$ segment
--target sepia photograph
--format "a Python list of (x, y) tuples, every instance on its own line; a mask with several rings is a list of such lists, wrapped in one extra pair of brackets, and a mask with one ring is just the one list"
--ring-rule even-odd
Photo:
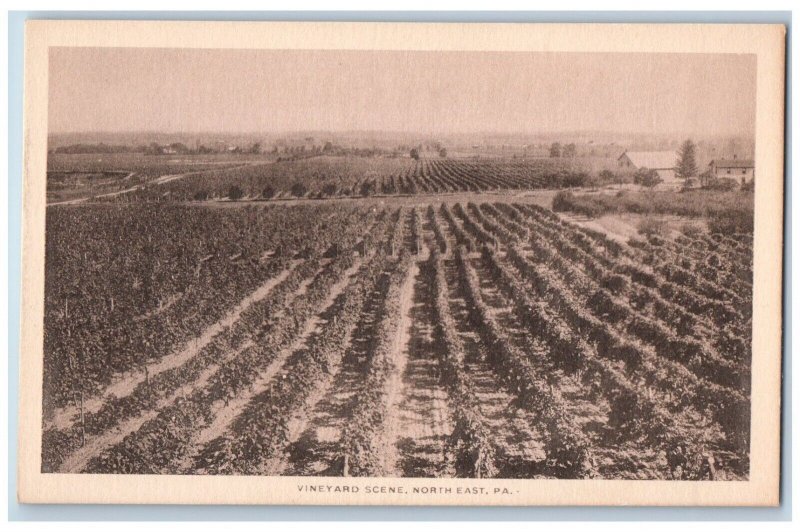
[[(777, 438), (777, 425), (756, 431), (754, 395), (780, 398), (780, 294), (761, 284), (779, 306), (754, 304), (759, 223), (764, 224), (764, 247), (780, 238), (781, 210), (756, 215), (756, 200), (782, 196), (782, 159), (759, 155), (759, 96), (783, 103), (781, 94), (758, 94), (763, 59), (755, 52), (396, 49), (246, 46), (49, 45), (42, 68), (44, 104), (39, 189), (42, 232), (41, 276), (40, 346), (35, 369), (39, 401), (28, 420), (38, 435), (31, 456), (39, 477), (135, 479), (150, 477), (291, 479), (293, 492), (370, 493), (370, 484), (349, 484), (352, 479), (426, 479), (413, 493), (455, 494), (436, 481), (647, 481), (747, 487), (755, 474), (754, 432)], [(769, 325), (760, 329), (778, 344), (755, 349), (753, 316), (759, 312)], [(759, 258), (761, 274), (780, 281), (780, 255)], [(517, 484), (497, 484), (491, 494), (515, 500)], [(777, 387), (753, 390), (757, 370)], [(412, 488), (398, 483), (379, 493), (401, 495)], [(458, 484), (477, 497), (477, 484)]]

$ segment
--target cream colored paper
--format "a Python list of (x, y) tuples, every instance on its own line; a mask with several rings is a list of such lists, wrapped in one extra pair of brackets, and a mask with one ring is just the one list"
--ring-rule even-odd
[[(381, 505), (777, 505), (780, 457), (780, 394), (784, 93), (784, 26), (757, 25), (429, 24), (349, 23), (30, 21), (26, 26), (22, 304), (19, 434), (19, 501), (31, 503), (342, 504)], [(41, 474), (41, 451), (45, 185), (48, 124), (48, 49), (52, 47), (127, 47), (352, 50), (424, 50), (719, 53), (755, 54), (757, 59), (756, 156), (757, 161), (754, 276), (751, 461), (750, 480), (741, 482), (681, 481), (399, 479), (202, 476), (166, 476)], [(318, 486), (317, 491), (300, 491), (300, 487)]]

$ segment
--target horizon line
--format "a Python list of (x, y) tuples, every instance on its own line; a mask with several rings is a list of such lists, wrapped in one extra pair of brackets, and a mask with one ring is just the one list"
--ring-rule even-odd
[(372, 134), (416, 135), (423, 136), (484, 135), (507, 135), (528, 136), (568, 134), (580, 135), (595, 134), (618, 135), (665, 136), (686, 136), (699, 138), (718, 137), (730, 137), (734, 136), (754, 139), (755, 135), (742, 132), (727, 132), (696, 134), (685, 131), (648, 132), (632, 130), (574, 129), (542, 131), (486, 130), (437, 132), (408, 130), (372, 129), (303, 129), (264, 131), (254, 130), (222, 130), (218, 131), (208, 130), (199, 130), (187, 131), (135, 129), (131, 130), (80, 130), (48, 131), (47, 136), (60, 135), (118, 135), (131, 134), (192, 135), (291, 135), (313, 133), (342, 134), (350, 134), (355, 133)]

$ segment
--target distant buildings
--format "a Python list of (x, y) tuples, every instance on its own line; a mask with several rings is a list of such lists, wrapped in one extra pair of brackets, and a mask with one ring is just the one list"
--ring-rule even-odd
[(722, 159), (712, 160), (709, 164), (709, 173), (711, 177), (720, 178), (732, 178), (739, 179), (743, 178), (748, 181), (754, 178), (754, 161), (751, 159), (739, 159), (734, 155), (734, 159)]
[(618, 166), (620, 169), (633, 171), (644, 168), (656, 171), (661, 179), (665, 182), (676, 180), (676, 175), (675, 168), (679, 157), (675, 151), (643, 151), (639, 152), (625, 151), (618, 159)]

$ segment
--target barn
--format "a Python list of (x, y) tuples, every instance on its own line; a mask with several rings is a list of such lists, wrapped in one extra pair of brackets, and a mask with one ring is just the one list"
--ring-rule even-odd
[(618, 167), (622, 170), (626, 170), (635, 171), (639, 169), (645, 168), (656, 171), (661, 179), (665, 182), (673, 181), (676, 179), (675, 168), (677, 164), (678, 157), (676, 151), (642, 151), (638, 152), (630, 151), (625, 151), (618, 159)]

